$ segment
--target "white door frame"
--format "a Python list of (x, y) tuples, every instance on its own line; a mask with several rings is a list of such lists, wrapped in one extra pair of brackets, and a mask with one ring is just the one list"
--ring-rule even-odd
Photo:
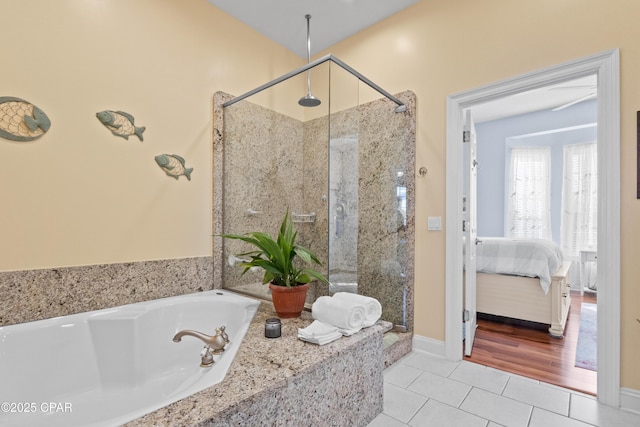
[(620, 407), (620, 171), (620, 100), (619, 49), (614, 49), (594, 55), (536, 71), (447, 97), (446, 172), (446, 270), (446, 309), (445, 358), (452, 360), (461, 360), (463, 352), (462, 325), (463, 300), (462, 273), (463, 269), (462, 246), (463, 146), (462, 141), (463, 109), (514, 94), (597, 73), (598, 169), (598, 261), (597, 282), (605, 285), (598, 290), (598, 332), (597, 355), (598, 359), (597, 388), (598, 400), (605, 405)]

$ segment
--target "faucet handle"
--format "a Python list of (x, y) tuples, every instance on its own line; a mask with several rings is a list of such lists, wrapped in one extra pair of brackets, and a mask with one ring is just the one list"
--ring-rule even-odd
[(218, 328), (216, 328), (216, 335), (220, 334), (220, 336), (224, 339), (225, 343), (225, 345), (228, 345), (230, 343), (228, 334), (225, 332), (226, 326), (223, 325)]
[(209, 367), (213, 365), (214, 363), (213, 356), (210, 350), (210, 349), (209, 345), (205, 345), (202, 350), (200, 354), (201, 358), (201, 362), (200, 366), (203, 367)]

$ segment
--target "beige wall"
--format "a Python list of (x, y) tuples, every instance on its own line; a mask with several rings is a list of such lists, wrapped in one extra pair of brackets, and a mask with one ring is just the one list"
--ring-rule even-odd
[[(302, 59), (201, 0), (0, 0), (3, 20), (0, 30), (0, 49), (3, 68), (0, 74), (0, 96), (16, 96), (30, 101), (43, 110), (53, 122), (50, 131), (35, 142), (21, 143), (0, 139), (0, 271), (4, 271), (211, 255), (211, 99), (217, 89), (239, 95), (304, 63)], [(146, 126), (143, 143), (134, 136), (127, 140), (115, 136), (96, 119), (95, 112), (110, 109), (132, 113), (138, 126)], [(194, 170), (191, 181), (169, 178), (154, 162), (155, 155), (180, 154)]]
[[(216, 90), (239, 94), (303, 64), (304, 60), (280, 48), (202, 0), (101, 0), (0, 0), (3, 19), (0, 41), (3, 67), (0, 96), (19, 96), (36, 104), (52, 118), (52, 128), (43, 138), (30, 144), (0, 141), (2, 159), (0, 195), (0, 270), (8, 270), (209, 255), (211, 222), (210, 99)], [(544, 67), (615, 48), (621, 48), (621, 217), (622, 239), (621, 280), (622, 386), (640, 390), (640, 371), (635, 361), (640, 350), (640, 300), (638, 255), (640, 248), (640, 206), (635, 197), (636, 146), (635, 113), (640, 107), (640, 25), (640, 3), (636, 0), (538, 0), (425, 0), (331, 48), (331, 52), (393, 94), (409, 89), (417, 93), (417, 167), (427, 166), (428, 178), (416, 180), (416, 334), (444, 340), (444, 266), (445, 232), (426, 232), (426, 216), (445, 216), (445, 100), (448, 95)], [(135, 115), (137, 124), (147, 126), (144, 143), (114, 137), (95, 119), (95, 112), (105, 109), (121, 109)], [(192, 182), (167, 178), (152, 160), (159, 153), (180, 153), (194, 170)]]
[(621, 269), (621, 386), (640, 390), (640, 370), (636, 364), (640, 349), (640, 292), (638, 255), (640, 251), (640, 201), (636, 201), (636, 111), (640, 109), (640, 27), (637, 22), (640, 11), (640, 2), (633, 0), (602, 1), (598, 0), (544, 0), (535, 2), (520, 0), (423, 0), (417, 4), (331, 48), (332, 53), (393, 93), (409, 88), (417, 94), (417, 169), (425, 165), (429, 171), (427, 179), (416, 179), (416, 298), (415, 328), (418, 335), (444, 340), (445, 320), (445, 232), (426, 231), (426, 216), (445, 216), (445, 104), (447, 96), (524, 73), (615, 48), (620, 48), (621, 66)]

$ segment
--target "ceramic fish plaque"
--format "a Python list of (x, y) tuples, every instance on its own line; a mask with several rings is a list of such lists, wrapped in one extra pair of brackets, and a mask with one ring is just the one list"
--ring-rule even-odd
[(179, 176), (184, 175), (189, 180), (191, 179), (190, 176), (194, 168), (185, 168), (185, 162), (184, 158), (175, 154), (171, 155), (167, 154), (162, 154), (155, 157), (155, 161), (160, 167), (168, 176), (173, 177), (177, 180)]
[(114, 135), (122, 137), (128, 140), (129, 136), (136, 135), (142, 142), (143, 140), (142, 133), (145, 131), (146, 127), (136, 127), (134, 117), (127, 112), (106, 110), (96, 113), (96, 116), (101, 123), (110, 130)]
[(13, 97), (0, 97), (0, 137), (14, 141), (31, 141), (37, 139), (49, 130), (51, 123), (47, 115), (37, 107), (29, 102), (19, 98)]

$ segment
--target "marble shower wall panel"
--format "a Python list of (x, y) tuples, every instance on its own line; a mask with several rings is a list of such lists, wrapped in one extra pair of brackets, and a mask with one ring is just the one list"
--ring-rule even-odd
[(349, 273), (357, 281), (357, 246), (359, 209), (358, 196), (358, 140), (357, 136), (341, 138), (331, 140), (336, 148), (332, 147), (331, 173), (335, 172), (334, 176), (331, 181), (335, 185), (331, 192), (331, 205), (330, 210), (333, 227), (329, 237), (332, 255), (332, 272)]
[[(327, 238), (328, 234), (328, 142), (329, 120), (328, 116), (317, 118), (303, 123), (304, 142), (303, 149), (304, 153), (303, 196), (303, 202), (301, 208), (295, 213), (316, 213), (315, 223), (298, 223), (294, 224), (300, 235), (300, 241), (316, 254), (324, 265), (313, 267), (327, 276), (329, 263)], [(328, 285), (317, 283), (308, 297), (308, 302), (312, 303), (317, 297), (328, 294)]]
[(329, 170), (330, 177), (329, 184), (329, 219), (330, 273), (336, 282), (356, 282), (358, 271), (357, 251), (359, 222), (359, 172), (358, 168), (359, 146), (358, 127), (359, 113), (356, 107), (331, 115), (331, 128)]
[[(224, 144), (223, 233), (241, 234), (252, 231), (266, 231), (276, 237), (287, 208), (293, 213), (303, 210), (303, 151), (302, 147), (303, 133), (302, 122), (245, 100), (224, 109)], [(242, 269), (238, 267), (231, 267), (225, 262), (223, 277), (224, 287), (232, 289), (237, 286), (262, 281), (262, 272), (249, 272), (240, 278)], [(253, 248), (239, 241), (225, 240), (224, 262), (229, 255), (245, 252)]]
[(213, 165), (212, 176), (212, 193), (213, 203), (211, 215), (212, 215), (212, 234), (213, 276), (214, 288), (218, 289), (223, 288), (223, 267), (225, 263), (223, 259), (223, 239), (219, 236), (223, 231), (223, 211), (224, 199), (223, 195), (224, 187), (224, 111), (223, 104), (233, 99), (232, 95), (219, 91), (214, 93), (213, 99), (212, 118), (213, 125), (212, 130), (212, 161)]
[[(393, 106), (388, 100), (373, 101), (359, 107), (359, 218), (358, 255), (358, 293), (378, 298), (383, 308), (382, 318), (395, 324), (407, 326), (411, 330), (413, 326), (414, 244), (415, 112), (415, 95), (410, 92), (404, 92), (397, 97), (407, 104), (407, 112), (395, 114)], [(401, 212), (398, 188), (404, 188), (406, 192), (406, 212)]]

